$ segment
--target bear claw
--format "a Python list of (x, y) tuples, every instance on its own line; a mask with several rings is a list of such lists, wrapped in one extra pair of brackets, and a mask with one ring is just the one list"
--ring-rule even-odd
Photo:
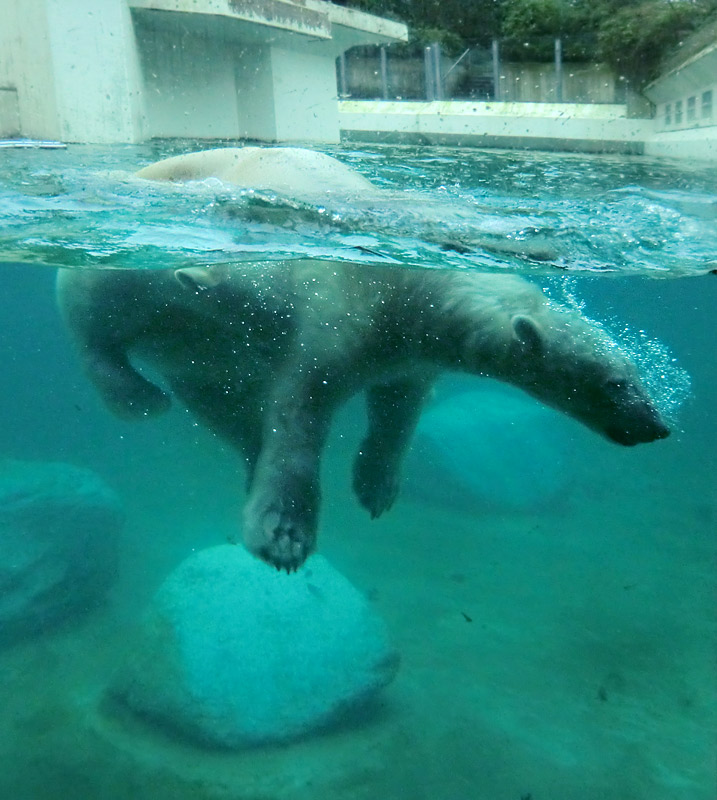
[(392, 507), (397, 497), (399, 489), (399, 480), (394, 474), (373, 475), (369, 476), (362, 473), (357, 469), (354, 476), (354, 491), (360, 504), (369, 512), (371, 519), (376, 519)]
[[(259, 558), (280, 570), (290, 573), (298, 570), (314, 549), (315, 536), (300, 522), (287, 513), (272, 509), (264, 513), (260, 524), (246, 524), (245, 542), (248, 549)], [(257, 537), (251, 531), (262, 531)]]

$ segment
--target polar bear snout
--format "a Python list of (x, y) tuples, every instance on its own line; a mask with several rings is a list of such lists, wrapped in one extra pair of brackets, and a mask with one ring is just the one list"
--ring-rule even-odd
[(625, 426), (609, 426), (605, 431), (606, 437), (616, 443), (626, 446), (633, 446), (638, 444), (647, 443), (666, 438), (670, 435), (670, 430), (660, 417), (656, 410), (649, 408), (645, 413), (643, 418), (636, 420)]

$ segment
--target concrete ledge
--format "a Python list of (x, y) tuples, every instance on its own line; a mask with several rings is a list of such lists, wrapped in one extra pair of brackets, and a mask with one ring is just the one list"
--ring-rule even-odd
[(447, 144), (483, 147), (529, 148), (550, 150), (639, 154), (644, 151), (644, 141), (652, 134), (652, 121), (642, 119), (628, 119), (625, 105), (613, 105), (538, 103), (490, 103), (451, 101), (417, 102), (369, 101), (340, 101), (339, 106), (339, 123), (343, 136), (348, 139), (369, 141), (410, 142), (425, 144)]
[[(338, 28), (370, 35), (370, 42), (385, 43), (408, 40), (408, 30), (405, 24), (380, 17), (351, 8), (334, 5), (323, 0), (304, 0), (307, 7), (328, 15), (329, 20), (332, 26), (332, 33), (335, 38)], [(367, 39), (363, 35), (358, 43), (365, 43)]]
[(627, 117), (627, 106), (620, 104), (568, 103), (465, 101), (451, 100), (433, 101), (342, 100), (340, 104), (340, 110), (349, 113), (393, 114), (408, 117), (423, 115), (462, 117), (518, 117), (562, 119), (610, 120)]
[(178, 19), (177, 15), (197, 15), (210, 18), (224, 17), (226, 23), (233, 20), (264, 26), (327, 39), (331, 36), (330, 23), (328, 14), (283, 0), (129, 0), (129, 6), (134, 9), (161, 12), (172, 12), (174, 22)]
[(407, 27), (403, 24), (319, 0), (197, 0), (127, 0), (134, 13), (165, 27), (171, 26), (179, 30), (203, 30), (220, 41), (225, 37), (267, 43), (267, 33), (271, 34), (271, 44), (295, 48), (297, 44), (296, 35), (316, 41), (333, 41), (335, 55), (352, 46), (366, 44), (380, 44), (408, 40)]
[(377, 133), (347, 131), (342, 133), (342, 140), (350, 142), (374, 142), (390, 144), (407, 144), (505, 149), (510, 150), (525, 150), (596, 153), (612, 153), (630, 155), (643, 155), (645, 151), (643, 142), (614, 141), (582, 139), (568, 139), (524, 136), (516, 137), (481, 135), (400, 133), (395, 132)]
[(717, 74), (717, 42), (690, 58), (677, 67), (662, 75), (645, 88), (644, 93), (656, 104), (670, 101), (681, 96), (696, 92), (713, 83)]
[(717, 126), (657, 133), (645, 140), (645, 155), (664, 157), (682, 158), (687, 157), (696, 160), (717, 161)]

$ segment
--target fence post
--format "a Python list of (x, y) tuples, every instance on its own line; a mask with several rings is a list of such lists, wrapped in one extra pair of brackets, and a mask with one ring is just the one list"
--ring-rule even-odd
[(387, 54), (385, 46), (380, 46), (380, 72), (381, 76), (382, 98), (383, 100), (387, 100), (389, 95), (388, 90)]
[(562, 42), (560, 38), (556, 38), (554, 43), (555, 49), (555, 82), (556, 102), (561, 103), (563, 100), (563, 74), (562, 51)]
[(424, 48), (424, 60), (425, 88), (426, 98), (429, 102), (435, 99), (434, 82), (434, 72), (432, 66), (432, 48), (428, 46)]
[(434, 78), (434, 84), (435, 100), (443, 100), (443, 82), (441, 72), (441, 52), (440, 43), (434, 42), (432, 46), (433, 56)]
[(492, 39), (492, 53), (493, 75), (493, 93), (495, 101), (500, 101), (502, 98), (502, 91), (500, 81), (500, 68), (499, 47), (499, 43), (498, 39)]
[(348, 95), (347, 87), (346, 62), (346, 56), (344, 51), (338, 57), (339, 97), (347, 97)]

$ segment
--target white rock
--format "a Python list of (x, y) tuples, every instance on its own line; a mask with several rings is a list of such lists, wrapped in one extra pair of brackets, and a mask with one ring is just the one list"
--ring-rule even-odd
[(384, 624), (358, 591), (320, 555), (313, 556), (299, 572), (291, 575), (278, 571), (251, 556), (240, 546), (222, 545), (199, 552), (185, 560), (162, 584), (145, 615), (136, 649), (118, 675), (111, 692), (137, 712), (204, 745), (234, 747), (289, 739), (310, 733), (342, 718), (345, 713), (363, 705), (395, 677), (398, 655), (390, 648)]
[(93, 472), (63, 463), (44, 463), (3, 460), (0, 464), (0, 644), (5, 644), (46, 629), (62, 621), (81, 614), (95, 606), (115, 575), (117, 563), (117, 541), (123, 522), (123, 516), (117, 496)]
[(413, 445), (408, 455), (404, 471), (405, 492), (409, 496), (456, 508), (468, 509), (475, 507), (497, 510), (531, 511), (554, 502), (566, 488), (571, 472), (569, 425), (558, 413), (511, 389), (491, 385), (484, 388), (458, 392), (427, 408), (420, 420)]

